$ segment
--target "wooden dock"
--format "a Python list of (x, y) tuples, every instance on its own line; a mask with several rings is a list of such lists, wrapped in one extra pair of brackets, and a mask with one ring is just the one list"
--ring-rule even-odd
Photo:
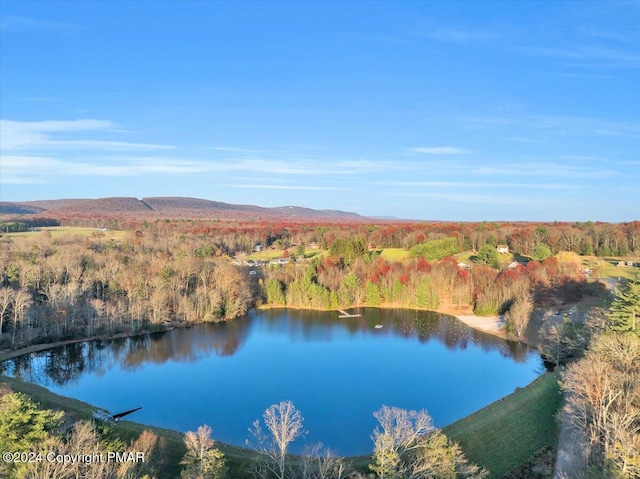
[(341, 313), (338, 317), (341, 318), (359, 317), (362, 315), (360, 314), (351, 314), (343, 310), (338, 309), (338, 312)]

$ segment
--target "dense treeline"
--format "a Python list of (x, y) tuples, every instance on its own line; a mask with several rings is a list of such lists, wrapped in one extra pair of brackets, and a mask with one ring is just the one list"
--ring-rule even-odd
[[(401, 262), (388, 262), (371, 251), (348, 262), (339, 256), (329, 256), (324, 261), (316, 260), (307, 265), (293, 264), (267, 268), (264, 299), (267, 304), (300, 308), (334, 309), (358, 306), (388, 306), (435, 310), (443, 303), (455, 307), (471, 306), (477, 314), (505, 313), (517, 304), (548, 304), (550, 298), (557, 297), (560, 302), (574, 301), (581, 298), (586, 288), (585, 276), (578, 255), (565, 253), (548, 258), (544, 262), (531, 261), (525, 265), (500, 271), (492, 267), (478, 264), (469, 270), (460, 267), (455, 259), (447, 257), (437, 261), (427, 261), (423, 257)], [(517, 321), (525, 321), (524, 314), (519, 315), (511, 314), (516, 332), (522, 332)]]
[(189, 237), (162, 237), (136, 232), (125, 242), (103, 241), (98, 238), (80, 238), (54, 239), (44, 232), (32, 239), (22, 239), (2, 244), (0, 251), (0, 323), (3, 342), (13, 343), (37, 340), (44, 341), (54, 339), (133, 331), (146, 327), (160, 327), (172, 321), (188, 322), (217, 321), (241, 316), (251, 307), (254, 295), (246, 275), (225, 260), (210, 255), (202, 256), (202, 248), (207, 242)]
[[(168, 221), (85, 219), (81, 221), (108, 228), (126, 228), (131, 234), (126, 242), (102, 241), (98, 230), (93, 238), (85, 240), (53, 240), (43, 233), (35, 240), (10, 240), (2, 244), (0, 254), (0, 319), (3, 333), (11, 332), (11, 343), (41, 337), (57, 337), (132, 329), (171, 321), (218, 320), (242, 315), (258, 295), (241, 272), (229, 266), (223, 257), (241, 257), (259, 245), (288, 252), (288, 247), (313, 246), (330, 251), (328, 260), (307, 267), (268, 272), (263, 294), (268, 303), (300, 307), (331, 308), (359, 305), (389, 305), (434, 309), (442, 302), (460, 305), (471, 304), (477, 313), (484, 314), (507, 311), (518, 296), (527, 298), (526, 292), (535, 291), (536, 302), (555, 290), (565, 301), (581, 294), (581, 279), (572, 262), (548, 254), (568, 252), (619, 254), (639, 251), (640, 222), (620, 224), (579, 223), (574, 224), (532, 225), (483, 223), (477, 224), (412, 224), (370, 225), (362, 224), (334, 225), (240, 222)], [(470, 272), (460, 270), (447, 256), (466, 249), (485, 251), (500, 243), (507, 243), (515, 253), (532, 254), (544, 262), (530, 262), (524, 270), (497, 272), (488, 258), (486, 268), (478, 266)], [(388, 262), (369, 254), (369, 248), (400, 247), (410, 249), (414, 259), (411, 263)]]
[[(640, 221), (613, 224), (600, 222), (552, 223), (485, 222), (481, 223), (412, 223), (408, 222), (375, 224), (357, 223), (338, 223), (326, 224), (277, 221), (255, 221), (155, 220), (84, 217), (57, 218), (60, 225), (69, 226), (83, 226), (133, 231), (138, 230), (151, 234), (165, 236), (169, 233), (204, 236), (219, 249), (220, 254), (231, 254), (242, 251), (251, 252), (255, 245), (287, 247), (293, 244), (316, 244), (323, 249), (328, 249), (336, 239), (363, 238), (371, 248), (403, 248), (408, 250), (427, 241), (456, 238), (461, 251), (468, 250), (478, 251), (485, 245), (505, 244), (515, 253), (532, 256), (538, 246), (548, 247), (552, 255), (563, 250), (585, 255), (610, 256), (638, 255), (640, 251)], [(15, 223), (28, 223), (21, 217), (16, 221), (4, 220), (3, 230)]]
[[(166, 327), (168, 323), (224, 320), (240, 316), (256, 303), (302, 308), (332, 309), (356, 306), (389, 306), (435, 310), (442, 305), (474, 311), (479, 314), (509, 313), (510, 329), (520, 335), (526, 323), (530, 306), (577, 300), (584, 294), (586, 284), (577, 253), (565, 252), (500, 272), (478, 252), (478, 263), (470, 271), (459, 267), (450, 254), (462, 250), (471, 239), (482, 250), (502, 239), (507, 227), (476, 224), (474, 233), (466, 236), (459, 232), (470, 225), (423, 225), (375, 226), (356, 224), (345, 227), (309, 225), (274, 225), (247, 223), (221, 224), (189, 221), (179, 222), (161, 221), (136, 223), (129, 220), (112, 226), (130, 228), (126, 240), (105, 240), (98, 229), (90, 238), (52, 237), (46, 230), (31, 238), (10, 238), (0, 243), (0, 329), (5, 345)], [(259, 275), (250, 276), (244, 267), (231, 265), (230, 258), (241, 259), (257, 245), (279, 249), (283, 256), (298, 256), (298, 262), (263, 268)], [(370, 242), (388, 238), (390, 246), (423, 241), (411, 250), (420, 256), (404, 261), (387, 261), (380, 257)], [(314, 259), (304, 259), (305, 247), (327, 248), (328, 255), (316, 255)], [(633, 224), (621, 225), (602, 225), (630, 231)]]

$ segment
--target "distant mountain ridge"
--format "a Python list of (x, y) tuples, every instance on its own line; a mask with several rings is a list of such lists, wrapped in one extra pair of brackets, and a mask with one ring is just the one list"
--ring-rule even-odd
[(204, 199), (183, 197), (152, 197), (139, 199), (134, 197), (110, 197), (95, 199), (63, 199), (17, 202), (0, 202), (0, 215), (77, 216), (124, 216), (170, 218), (201, 219), (223, 218), (228, 219), (247, 219), (334, 220), (363, 220), (368, 219), (356, 213), (336, 210), (319, 210), (296, 206), (268, 207), (232, 204)]

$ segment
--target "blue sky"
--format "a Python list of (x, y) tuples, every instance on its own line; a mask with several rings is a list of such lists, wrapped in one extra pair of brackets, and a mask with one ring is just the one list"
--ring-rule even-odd
[(1, 1), (0, 12), (0, 201), (119, 196), (187, 196), (266, 206), (296, 205), (416, 219), (459, 220), (493, 220), (626, 221), (640, 218), (640, 1), (576, 2), (321, 2)]

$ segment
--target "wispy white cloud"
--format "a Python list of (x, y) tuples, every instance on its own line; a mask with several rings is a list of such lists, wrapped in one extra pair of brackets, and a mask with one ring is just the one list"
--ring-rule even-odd
[(640, 55), (635, 51), (630, 51), (619, 48), (613, 48), (600, 45), (575, 45), (567, 47), (523, 47), (519, 48), (520, 52), (526, 55), (543, 58), (551, 58), (577, 60), (588, 62), (591, 66), (610, 67), (623, 67), (636, 68), (640, 67)]
[(154, 150), (170, 150), (176, 147), (168, 145), (128, 142), (117, 140), (102, 140), (83, 138), (65, 138), (65, 136), (81, 133), (85, 136), (89, 133), (94, 134), (112, 134), (124, 132), (114, 123), (106, 120), (84, 119), (65, 121), (15, 121), (3, 119), (0, 122), (0, 134), (2, 138), (0, 145), (0, 151), (33, 151), (86, 149), (91, 150), (115, 150), (119, 151)]
[(263, 184), (229, 184), (221, 186), (233, 187), (237, 188), (258, 189), (290, 190), (343, 190), (344, 188), (333, 187), (329, 186), (298, 185), (285, 185)]
[(576, 188), (576, 185), (564, 183), (540, 183), (528, 181), (524, 182), (502, 181), (504, 182), (470, 182), (448, 181), (399, 181), (385, 184), (391, 186), (419, 187), (432, 188), (459, 188), (463, 189), (482, 188), (517, 189), (531, 189), (554, 190), (563, 190)]
[(241, 147), (236, 147), (218, 146), (208, 148), (213, 151), (216, 151), (228, 153), (241, 153), (256, 154), (265, 153), (265, 150)]
[[(504, 194), (483, 194), (461, 193), (418, 192), (397, 192), (389, 194), (393, 196), (414, 197), (423, 198), (429, 198), (459, 203), (472, 204), (505, 205), (522, 205), (531, 206), (531, 200), (517, 196)], [(540, 204), (537, 199), (536, 204)]]
[[(466, 129), (490, 129), (511, 127), (516, 128), (523, 128), (540, 136), (539, 140), (546, 141), (548, 136), (615, 136), (635, 138), (640, 138), (640, 121), (618, 121), (594, 117), (551, 115), (512, 114), (496, 115), (488, 114), (486, 115), (462, 116), (453, 120), (458, 125)], [(523, 137), (511, 137), (511, 141), (522, 141)]]
[(511, 138), (506, 138), (507, 141), (519, 143), (546, 143), (547, 141), (548, 140), (522, 137), (509, 137)]
[(30, 17), (11, 15), (0, 15), (0, 29), (5, 30), (31, 30), (35, 29), (42, 30), (71, 30), (81, 28), (80, 25), (63, 22), (58, 22), (50, 20), (43, 20)]
[[(564, 77), (569, 78), (592, 79), (611, 79), (614, 77), (610, 75), (599, 74), (581, 73), (557, 73), (556, 76)], [(576, 66), (570, 64), (566, 66)]]
[[(37, 179), (51, 181), (66, 177), (81, 176), (109, 177), (136, 176), (178, 176), (232, 173), (240, 173), (252, 175), (262, 174), (260, 183), (249, 183), (256, 188), (266, 177), (286, 183), (288, 178), (294, 180), (301, 177), (306, 178), (322, 176), (331, 180), (348, 177), (352, 178), (374, 172), (395, 171), (402, 167), (390, 162), (376, 162), (364, 160), (320, 161), (302, 160), (294, 162), (266, 159), (232, 159), (208, 160), (174, 157), (109, 155), (105, 156), (86, 156), (79, 160), (60, 159), (53, 156), (2, 154), (0, 158), (0, 171), (3, 177), (22, 178), (24, 182)], [(305, 189), (294, 185), (276, 186), (280, 189)], [(262, 188), (270, 188), (267, 184)]]
[[(585, 35), (589, 37), (611, 41), (621, 43), (638, 43), (638, 35), (628, 35), (620, 32), (616, 32), (599, 29), (591, 27), (582, 26), (577, 28), (578, 32)], [(636, 4), (638, 2), (634, 0)]]
[(603, 162), (607, 161), (604, 158), (596, 156), (590, 155), (564, 155), (559, 158), (563, 160), (576, 161), (596, 161)]
[(440, 147), (412, 147), (407, 150), (410, 152), (423, 154), (434, 155), (452, 155), (469, 154), (473, 151), (466, 149), (457, 147), (447, 146), (442, 146)]
[(500, 33), (496, 31), (492, 31), (473, 29), (445, 28), (435, 27), (437, 28), (428, 29), (421, 31), (418, 36), (448, 43), (465, 44), (497, 39), (501, 37)]
[(492, 165), (475, 168), (471, 168), (469, 173), (473, 175), (484, 176), (507, 176), (511, 177), (516, 181), (519, 179), (535, 177), (553, 177), (576, 178), (588, 179), (591, 178), (606, 178), (619, 177), (621, 173), (614, 170), (608, 170), (593, 168), (588, 168), (583, 165), (576, 166), (548, 163), (541, 163), (533, 162), (531, 163), (526, 163), (503, 165)]

